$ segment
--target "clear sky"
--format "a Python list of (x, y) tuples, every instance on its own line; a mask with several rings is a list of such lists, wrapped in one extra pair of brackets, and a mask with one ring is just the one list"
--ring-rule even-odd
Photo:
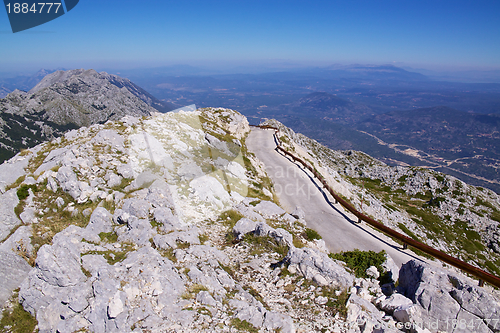
[(0, 8), (0, 71), (62, 67), (69, 68), (118, 68), (150, 67), (179, 64), (231, 66), (241, 64), (276, 63), (284, 62), (308, 65), (326, 65), (338, 63), (389, 64), (427, 68), (458, 67), (500, 68), (500, 1), (419, 0), (321, 1), (236, 0), (232, 1), (104, 0), (80, 0), (79, 4), (71, 11), (57, 19), (26, 31), (12, 34), (5, 9)]

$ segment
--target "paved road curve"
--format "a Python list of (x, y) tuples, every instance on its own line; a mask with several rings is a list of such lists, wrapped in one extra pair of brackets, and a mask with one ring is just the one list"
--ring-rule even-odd
[(267, 173), (274, 182), (275, 190), (284, 209), (290, 213), (298, 206), (304, 210), (308, 227), (318, 231), (325, 241), (328, 248), (331, 252), (345, 251), (354, 249), (379, 251), (384, 250), (390, 255), (399, 266), (411, 259), (419, 259), (410, 250), (402, 251), (401, 246), (364, 223), (359, 224), (355, 223), (356, 219), (350, 212), (346, 211), (338, 204), (333, 204), (333, 199), (330, 194), (320, 190), (319, 181), (315, 180), (310, 172), (303, 169), (275, 150), (276, 145), (273, 136), (273, 131), (256, 128), (253, 128), (246, 141), (248, 149), (252, 152), (265, 164)]

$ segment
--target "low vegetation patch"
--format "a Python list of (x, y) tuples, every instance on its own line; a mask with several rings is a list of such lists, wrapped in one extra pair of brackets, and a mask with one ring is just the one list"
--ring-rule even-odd
[(26, 176), (24, 175), (20, 177), (13, 183), (14, 184), (9, 185), (5, 188), (5, 192), (6, 192), (14, 188), (16, 188), (25, 180)]
[(199, 240), (202, 245), (209, 240), (209, 236), (205, 233), (198, 235)]
[(128, 253), (134, 249), (134, 245), (131, 243), (122, 243), (120, 249), (120, 250), (111, 251), (113, 250), (100, 251), (89, 251), (85, 253), (82, 254), (82, 256), (91, 254), (102, 255), (107, 261), (109, 265), (113, 265), (124, 260), (127, 257)]
[(334, 314), (338, 313), (341, 317), (345, 319), (347, 315), (348, 310), (346, 305), (349, 298), (349, 294), (347, 289), (341, 290), (343, 291), (337, 292), (340, 290), (330, 287), (326, 286), (323, 287), (321, 292), (323, 297), (329, 298), (326, 305), (329, 310)]
[(181, 249), (186, 249), (190, 247), (192, 245), (188, 242), (182, 241), (181, 240), (177, 240), (176, 243), (178, 248)]
[(181, 297), (184, 299), (194, 299), (196, 295), (202, 291), (208, 291), (208, 288), (200, 284), (194, 284), (190, 286), (189, 286), (185, 292), (183, 293)]
[(13, 306), (10, 309), (9, 307), (5, 308), (2, 314), (2, 318), (0, 321), (0, 333), (31, 333), (35, 332), (37, 322), (36, 318), (32, 316), (29, 312), (25, 311), (21, 304), (18, 301), (18, 296), (19, 288), (14, 293), (14, 295), (11, 302)]
[(317, 231), (314, 230), (309, 228), (306, 228), (303, 234), (304, 238), (308, 240), (308, 241), (312, 241), (316, 239), (322, 239), (322, 238)]
[(240, 219), (244, 217), (241, 213), (236, 210), (232, 209), (226, 211), (222, 213), (218, 219), (222, 224), (232, 229)]
[(386, 271), (382, 268), (382, 264), (386, 261), (385, 251), (381, 251), (377, 253), (373, 251), (363, 251), (356, 249), (355, 250), (337, 253), (330, 253), (329, 256), (330, 258), (342, 261), (346, 263), (347, 267), (351, 269), (354, 273), (356, 277), (361, 278), (369, 278), (366, 274), (366, 270), (371, 266), (375, 266), (380, 273), (384, 273)]
[(249, 244), (252, 248), (249, 255), (260, 255), (266, 253), (274, 252), (278, 254), (282, 257), (285, 257), (288, 252), (288, 247), (284, 244), (275, 241), (272, 237), (268, 236), (257, 236), (253, 233), (249, 233), (244, 236), (243, 241)]
[(29, 189), (31, 189), (33, 193), (39, 192), (37, 186), (33, 184), (31, 185), (22, 184), (17, 191), (17, 195), (19, 199), (19, 200), (23, 200), (27, 198), (29, 195)]
[(170, 247), (166, 250), (158, 249), (159, 253), (164, 257), (168, 259), (174, 263), (177, 263), (177, 259), (175, 255), (174, 250), (174, 249)]
[(226, 211), (221, 214), (217, 220), (218, 222), (222, 224), (228, 228), (225, 237), (225, 245), (231, 245), (236, 243), (236, 240), (232, 230), (233, 228), (240, 219), (244, 217), (241, 213), (236, 210), (232, 209)]
[(233, 318), (232, 320), (231, 318), (231, 326), (232, 326), (238, 330), (241, 331), (251, 332), (254, 333), (258, 333), (259, 331), (257, 328), (250, 323), (245, 320), (243, 320), (243, 321), (237, 318)]
[(114, 231), (110, 232), (103, 232), (99, 233), (99, 238), (100, 236), (101, 241), (108, 243), (116, 243), (117, 241), (118, 236), (117, 235)]

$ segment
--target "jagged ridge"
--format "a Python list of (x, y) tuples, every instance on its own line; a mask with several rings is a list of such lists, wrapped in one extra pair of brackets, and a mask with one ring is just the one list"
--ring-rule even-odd
[(27, 93), (16, 90), (0, 101), (0, 114), (2, 119), (0, 123), (0, 161), (10, 158), (21, 149), (31, 147), (42, 142), (59, 136), (69, 129), (119, 119), (125, 115), (144, 116), (150, 115), (158, 110), (164, 112), (174, 108), (158, 100), (128, 80), (104, 72), (98, 73), (93, 70), (78, 69), (67, 71), (57, 71), (48, 75)]

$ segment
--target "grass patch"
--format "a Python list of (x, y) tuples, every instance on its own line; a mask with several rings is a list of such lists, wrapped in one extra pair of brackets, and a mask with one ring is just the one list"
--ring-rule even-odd
[(322, 296), (329, 298), (325, 306), (334, 314), (338, 313), (344, 320), (347, 316), (348, 310), (346, 305), (349, 298), (348, 290), (346, 288), (340, 292), (338, 296), (337, 295), (338, 290), (331, 287), (324, 286), (322, 289)]
[(37, 324), (36, 318), (32, 316), (29, 312), (25, 311), (21, 304), (18, 301), (18, 296), (19, 288), (14, 292), (13, 301), (13, 308), (8, 308), (4, 309), (0, 323), (0, 333), (30, 333), (34, 332)]
[(304, 238), (308, 240), (308, 241), (312, 241), (316, 239), (322, 239), (322, 238), (317, 231), (314, 230), (309, 228), (306, 228), (303, 234)]
[(9, 185), (5, 188), (5, 192), (6, 192), (12, 189), (17, 187), (25, 180), (26, 176), (24, 175), (20, 177), (14, 182), (15, 183)]
[(177, 259), (175, 255), (174, 250), (173, 248), (169, 248), (166, 250), (159, 250), (159, 253), (164, 257), (168, 259), (174, 263), (177, 263)]
[(117, 235), (114, 231), (110, 232), (103, 232), (99, 233), (99, 238), (100, 236), (101, 241), (108, 243), (116, 243), (117, 241), (118, 236)]
[(237, 318), (233, 318), (232, 320), (231, 318), (231, 326), (240, 331), (244, 331), (254, 333), (258, 333), (259, 331), (257, 328), (250, 323), (245, 320), (243, 320), (243, 321)]
[(288, 247), (284, 244), (276, 242), (272, 237), (268, 236), (261, 237), (256, 235), (252, 233), (249, 233), (244, 236), (243, 241), (249, 244), (252, 248), (249, 255), (260, 255), (266, 253), (274, 252), (278, 254), (282, 257), (285, 257), (288, 252)]
[(178, 248), (181, 249), (186, 249), (190, 247), (192, 245), (188, 242), (177, 240), (176, 243)]
[(398, 223), (398, 227), (407, 235), (413, 239), (419, 241), (420, 241), (419, 237), (417, 236), (403, 224), (402, 223)]
[(296, 288), (295, 284), (291, 283), (292, 284), (289, 284), (285, 286), (284, 285), (284, 289), (288, 294), (292, 294), (295, 290)]
[(219, 221), (224, 225), (232, 229), (240, 219), (244, 217), (241, 213), (236, 210), (232, 209), (224, 212), (219, 216), (218, 221)]
[(81, 269), (85, 276), (90, 277), (93, 275), (86, 269), (82, 266), (81, 265)]
[(162, 226), (163, 224), (158, 222), (155, 220), (150, 220), (150, 225), (151, 225), (153, 229), (157, 229), (157, 228)]
[(490, 219), (494, 220), (495, 221), (500, 222), (500, 212), (496, 210), (494, 211), (489, 215)]
[(227, 211), (226, 211), (221, 214), (218, 219), (219, 222), (228, 228), (228, 229), (225, 236), (225, 245), (231, 245), (236, 243), (236, 239), (234, 235), (232, 230), (233, 228), (240, 219), (244, 217), (241, 213), (236, 210), (232, 209)]
[(205, 233), (198, 235), (199, 240), (202, 245), (209, 240), (209, 236)]
[(110, 250), (104, 251), (89, 251), (85, 253), (82, 254), (82, 256), (90, 254), (101, 255), (107, 260), (108, 264), (113, 265), (124, 260), (127, 257), (128, 253), (134, 249), (134, 245), (130, 243), (122, 243), (121, 246), (121, 251), (114, 251)]
[(250, 294), (258, 301), (268, 310), (270, 311), (271, 310), (270, 308), (264, 300), (263, 298), (258, 291), (256, 291), (253, 287), (249, 286), (247, 286), (243, 288)]
[(235, 275), (235, 273), (233, 269), (229, 266), (227, 266), (219, 262), (220, 267), (234, 279)]
[(303, 241), (298, 237), (294, 234), (292, 234), (293, 236), (293, 245), (297, 248), (301, 248), (305, 247), (305, 245)]
[(185, 292), (181, 295), (182, 298), (187, 300), (188, 299), (194, 299), (197, 294), (202, 291), (208, 291), (208, 288), (200, 284), (194, 284), (190, 286), (189, 286)]
[(120, 184), (113, 187), (112, 186), (112, 190), (120, 192), (125, 192), (124, 189), (131, 184), (131, 182), (135, 179), (131, 178), (122, 178), (122, 179)]

